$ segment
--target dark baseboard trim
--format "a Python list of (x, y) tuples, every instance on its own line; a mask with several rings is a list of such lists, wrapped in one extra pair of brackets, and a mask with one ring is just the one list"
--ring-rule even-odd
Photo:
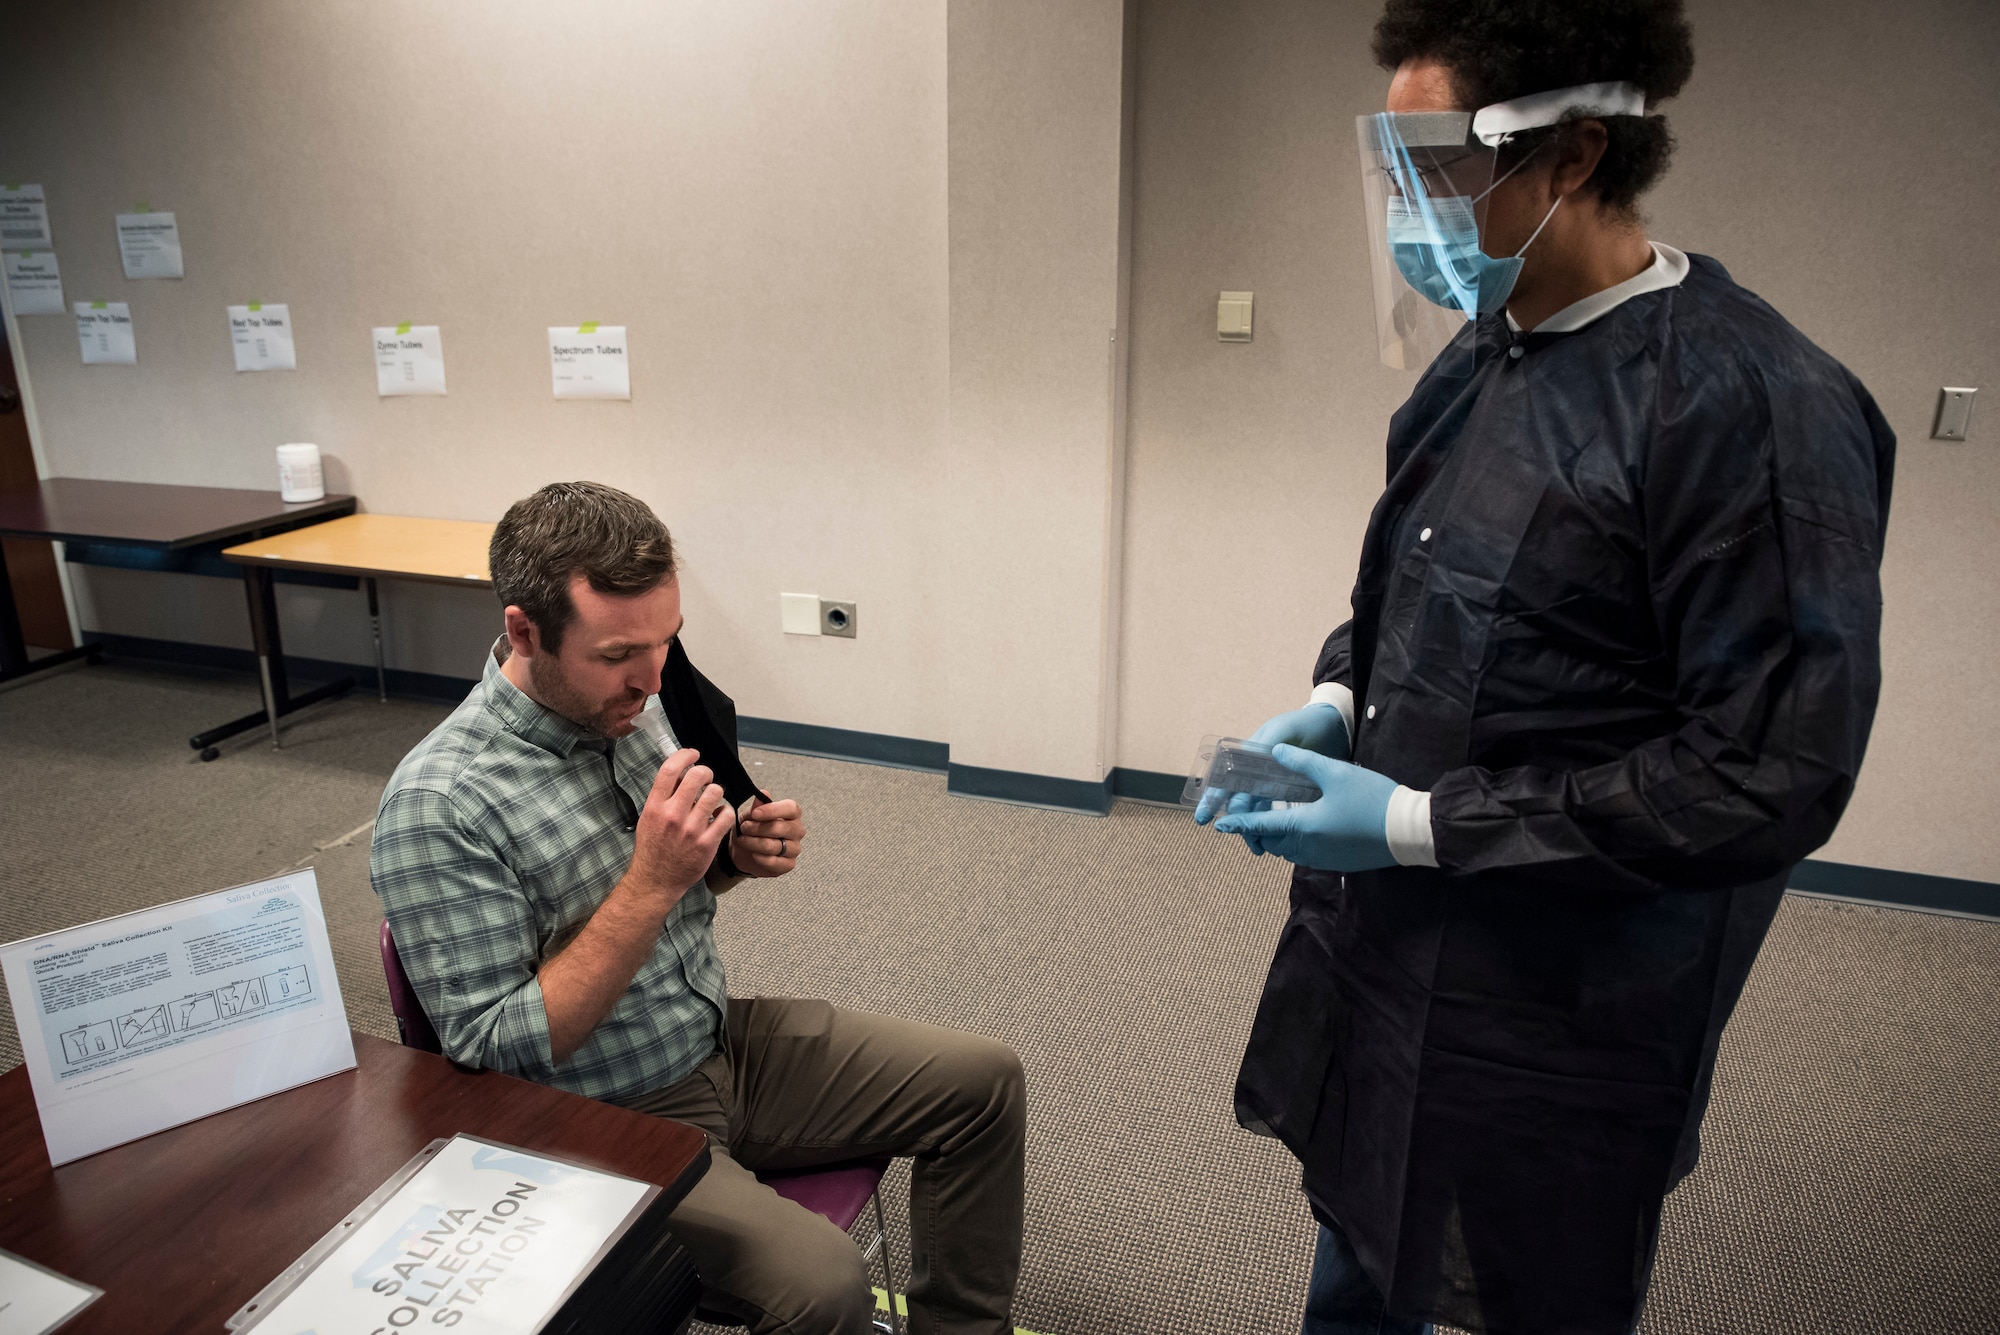
[(1111, 771), (1110, 780), (1112, 792), (1115, 797), (1152, 804), (1175, 806), (1181, 805), (1181, 794), (1186, 782), (1185, 776), (1118, 767)]
[[(738, 719), (740, 741), (746, 746), (948, 775), (947, 790), (956, 795), (1096, 815), (1108, 814), (1113, 798), (1177, 806), (1185, 777), (1118, 766), (1098, 783), (949, 763), (949, 744), (876, 733), (745, 716)], [(1794, 893), (1932, 912), (2000, 920), (2000, 884), (1809, 859), (1795, 868), (1789, 887)], [(256, 671), (255, 655), (248, 650), (130, 636), (90, 633), (84, 638), (111, 656), (247, 674)], [(389, 693), (401, 697), (457, 704), (477, 683), (472, 680), (390, 668), (385, 676)], [(363, 692), (373, 684), (373, 666), (286, 655), (287, 667), (304, 681), (323, 681), (352, 674)]]
[(954, 795), (1000, 801), (1099, 816), (1108, 815), (1112, 798), (1110, 777), (1094, 782), (971, 766), (952, 763), (948, 767), (947, 791)]
[(778, 751), (937, 773), (947, 772), (949, 744), (855, 730), (739, 715), (738, 734), (741, 745)]
[[(257, 669), (256, 657), (252, 650), (123, 635), (89, 632), (84, 641), (99, 646), (109, 657), (158, 662), (255, 676)], [(389, 667), (385, 674), (385, 687), (391, 696), (454, 704), (463, 700), (477, 681)], [(374, 689), (374, 665), (302, 657), (286, 653), (285, 662), (288, 673), (304, 682), (325, 682), (344, 676), (355, 677), (357, 695)]]
[[(1794, 892), (1818, 897), (1856, 901), (1891, 907), (1986, 918), (2000, 918), (2000, 884), (1808, 859), (1795, 868), (1788, 887)], [(1111, 771), (1112, 791), (1117, 797), (1146, 802), (1177, 805), (1185, 781), (1181, 776), (1122, 768)]]
[(1789, 882), (1791, 891), (1822, 897), (1855, 900), (1942, 913), (2000, 919), (2000, 884), (1809, 859), (1796, 868)]

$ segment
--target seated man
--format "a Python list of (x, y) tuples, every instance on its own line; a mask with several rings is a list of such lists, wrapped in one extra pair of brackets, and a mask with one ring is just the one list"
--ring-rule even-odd
[[(765, 801), (736, 757), (734, 705), (691, 667), (677, 639), (684, 621), (669, 531), (640, 500), (599, 484), (552, 484), (510, 507), (491, 540), (491, 569), (506, 623), (477, 688), (393, 773), (380, 807), (370, 867), (408, 973), (450, 1057), (699, 1126), (709, 1134), (714, 1164), (671, 1217), (716, 1305), (760, 1332), (867, 1332), (874, 1301), (859, 1252), (841, 1231), (758, 1183), (754, 1170), (799, 1168), (876, 1154), (912, 1156), (913, 1331), (1008, 1332), (1023, 1228), (1024, 1085), (1018, 1057), (1002, 1042), (901, 1019), (840, 1010), (822, 1001), (729, 997), (712, 933), (717, 894), (742, 877), (780, 877), (795, 866), (806, 831), (796, 801)], [(656, 693), (672, 740), (663, 748), (634, 723)]]

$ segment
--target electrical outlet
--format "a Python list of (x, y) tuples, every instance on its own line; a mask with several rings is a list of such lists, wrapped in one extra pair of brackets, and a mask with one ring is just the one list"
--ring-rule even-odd
[(856, 603), (821, 599), (819, 603), (820, 633), (826, 636), (846, 638), (855, 638), (857, 625)]

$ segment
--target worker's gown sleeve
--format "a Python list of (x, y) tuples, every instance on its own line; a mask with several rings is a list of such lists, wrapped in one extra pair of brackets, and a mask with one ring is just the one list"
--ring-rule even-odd
[(1238, 1118), (1298, 1152), (1315, 1211), (1340, 1223), (1396, 1311), (1486, 1331), (1629, 1332), (1645, 1292), (1662, 1195), (1692, 1167), (1717, 1043), (1795, 863), (1826, 840), (1854, 787), (1879, 690), (1879, 571), (1895, 440), (1861, 384), (1711, 261), (1697, 256), (1682, 287), (1639, 296), (1575, 334), (1513, 336), (1499, 316), (1480, 321), (1426, 375), (1391, 424), (1388, 485), (1370, 520), (1348, 623), (1330, 635), (1314, 673), (1356, 692), (1356, 762), (1430, 793), (1438, 865), (1345, 876), (1301, 870), (1238, 1086)]

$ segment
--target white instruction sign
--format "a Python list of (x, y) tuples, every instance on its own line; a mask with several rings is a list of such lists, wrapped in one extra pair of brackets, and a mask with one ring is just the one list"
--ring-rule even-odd
[(52, 1164), (62, 1163), (352, 1067), (355, 1062), (314, 875), (309, 870), (2, 945), (0, 958)]
[(554, 393), (556, 399), (631, 399), (626, 327), (588, 323), (574, 327), (552, 327), (548, 329)]
[(227, 307), (235, 358), (235, 368), (239, 373), (297, 369), (288, 304), (252, 303)]
[(3, 255), (7, 290), (15, 315), (61, 315), (68, 310), (63, 298), (57, 258), (53, 252), (7, 252)]
[(542, 1328), (660, 1191), (653, 1185), (461, 1135), (446, 1142), (380, 1202), (343, 1221), (336, 1247), (316, 1257), (309, 1251), (304, 1274), (283, 1276), (253, 1303), (262, 1312), (233, 1329), (291, 1335), (303, 1332), (360, 1332), (451, 1327), (454, 1335), (530, 1335)]
[(35, 184), (0, 184), (0, 250), (13, 251), (54, 249), (42, 186)]
[(82, 362), (87, 365), (136, 365), (136, 345), (129, 305), (121, 302), (77, 302), (73, 308), (77, 324)]
[(374, 353), (377, 367), (379, 396), (443, 396), (446, 388), (439, 326), (418, 326), (406, 322), (395, 326), (375, 327), (372, 332)]
[(175, 214), (171, 212), (135, 212), (115, 215), (119, 245), (126, 279), (168, 278), (176, 279), (184, 277), (182, 251)]
[(102, 1295), (102, 1289), (82, 1284), (0, 1249), (0, 1335), (40, 1335), (52, 1331)]

